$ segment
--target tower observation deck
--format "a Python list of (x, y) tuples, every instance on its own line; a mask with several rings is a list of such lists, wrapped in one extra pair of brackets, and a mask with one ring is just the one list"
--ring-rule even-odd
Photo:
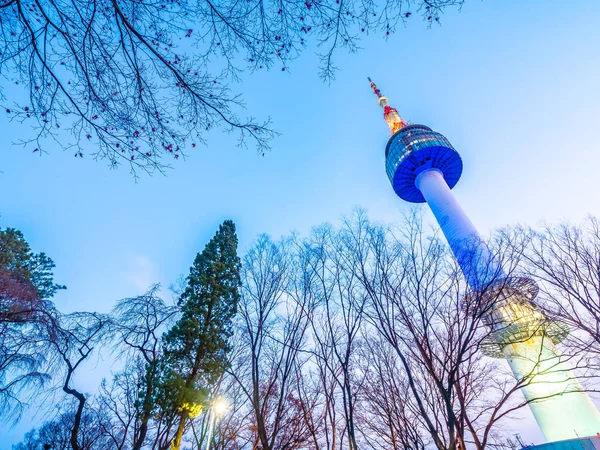
[(539, 291), (535, 281), (528, 278), (507, 276), (500, 263), (485, 243), (451, 191), (459, 180), (463, 169), (462, 158), (447, 139), (427, 126), (414, 124), (407, 125), (369, 77), (369, 82), (384, 112), (384, 118), (392, 133), (385, 150), (386, 172), (396, 194), (403, 200), (414, 203), (428, 203), (472, 291), (465, 301), (479, 296), (480, 303), (486, 305), (484, 319), (491, 332), (482, 350), (487, 356), (505, 358), (517, 380), (526, 380), (521, 389), (541, 430), (548, 441), (559, 441), (600, 434), (600, 414), (555, 347), (569, 332), (564, 324), (549, 321), (534, 302)]

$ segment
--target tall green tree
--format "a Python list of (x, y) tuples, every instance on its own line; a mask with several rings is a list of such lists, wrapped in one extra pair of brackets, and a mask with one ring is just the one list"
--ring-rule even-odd
[(224, 372), (228, 364), (227, 355), (230, 349), (229, 340), (233, 331), (232, 319), (236, 313), (239, 298), (240, 278), (240, 260), (237, 254), (237, 239), (234, 222), (225, 221), (203, 251), (197, 254), (187, 279), (187, 284), (179, 300), (182, 316), (164, 337), (165, 358), (163, 379), (165, 399), (176, 402), (170, 406), (176, 410), (176, 430), (172, 443), (172, 448), (179, 449), (187, 421), (205, 406), (208, 389)]

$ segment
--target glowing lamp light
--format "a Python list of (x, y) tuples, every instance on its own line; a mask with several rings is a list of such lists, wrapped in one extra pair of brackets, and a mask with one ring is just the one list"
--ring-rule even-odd
[(229, 407), (228, 402), (224, 398), (220, 397), (215, 399), (212, 403), (211, 408), (212, 412), (208, 429), (208, 435), (207, 439), (206, 450), (210, 450), (212, 439), (213, 429), (215, 426), (215, 422), (216, 418), (222, 415), (226, 412)]
[(216, 416), (219, 416), (225, 413), (229, 407), (228, 403), (225, 399), (221, 398), (217, 398), (213, 403), (212, 408)]

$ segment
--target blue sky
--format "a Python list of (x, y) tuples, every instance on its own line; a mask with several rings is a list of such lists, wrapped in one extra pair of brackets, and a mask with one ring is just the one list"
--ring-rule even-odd
[[(117, 299), (142, 293), (150, 283), (160, 282), (167, 286), (187, 271), (194, 257), (224, 218), (236, 221), (242, 252), (260, 232), (278, 236), (294, 230), (304, 234), (312, 227), (326, 221), (334, 222), (357, 207), (364, 207), (375, 221), (396, 222), (410, 206), (395, 196), (384, 172), (384, 150), (389, 134), (366, 78), (370, 75), (406, 120), (425, 124), (448, 137), (464, 160), (464, 173), (454, 191), (474, 223), (484, 234), (497, 227), (518, 223), (535, 225), (544, 220), (570, 219), (576, 222), (588, 214), (600, 215), (600, 153), (596, 135), (600, 129), (600, 2), (589, 0), (569, 4), (552, 0), (521, 2), (467, 0), (461, 12), (449, 11), (442, 19), (442, 26), (428, 30), (416, 15), (387, 42), (374, 34), (363, 41), (363, 50), (353, 55), (338, 54), (338, 77), (329, 87), (318, 79), (317, 58), (307, 52), (284, 72), (277, 70), (249, 75), (236, 88), (243, 92), (249, 113), (262, 119), (270, 116), (281, 135), (273, 141), (272, 151), (263, 158), (251, 150), (236, 149), (234, 136), (212, 133), (206, 147), (198, 147), (165, 176), (144, 176), (136, 183), (125, 168), (110, 171), (104, 162), (76, 158), (55, 144), (50, 153), (41, 157), (9, 144), (32, 131), (0, 120), (0, 225), (20, 228), (35, 251), (44, 251), (56, 261), (56, 280), (69, 288), (54, 298), (59, 309), (108, 311)], [(28, 424), (0, 433), (0, 449), (19, 438)], [(529, 419), (517, 425), (515, 431), (539, 439)], [(97, 382), (97, 373), (82, 373), (77, 381), (91, 389)]]

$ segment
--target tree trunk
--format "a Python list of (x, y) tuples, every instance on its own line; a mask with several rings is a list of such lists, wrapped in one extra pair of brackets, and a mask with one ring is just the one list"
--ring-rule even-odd
[(132, 450), (141, 450), (141, 449), (146, 437), (148, 429), (148, 423), (151, 417), (152, 403), (151, 396), (152, 398), (153, 385), (152, 381), (155, 373), (155, 368), (153, 367), (151, 373), (146, 372), (146, 389), (143, 406), (142, 407), (143, 413), (141, 419), (141, 423), (139, 431), (137, 438), (134, 443)]
[(148, 423), (150, 416), (145, 414), (144, 415), (141, 420), (141, 423), (139, 431), (138, 436), (132, 448), (132, 450), (141, 450), (144, 441), (147, 434), (148, 427)]
[(76, 390), (68, 387), (66, 383), (63, 387), (63, 391), (68, 394), (74, 396), (78, 401), (78, 405), (76, 413), (74, 419), (73, 427), (71, 431), (70, 441), (72, 450), (81, 450), (78, 441), (78, 435), (82, 417), (84, 407), (86, 399), (84, 395)]
[(187, 417), (187, 412), (183, 411), (180, 417), (180, 418), (176, 434), (175, 435), (172, 445), (172, 449), (175, 450), (179, 450), (181, 443), (185, 426), (185, 424)]

